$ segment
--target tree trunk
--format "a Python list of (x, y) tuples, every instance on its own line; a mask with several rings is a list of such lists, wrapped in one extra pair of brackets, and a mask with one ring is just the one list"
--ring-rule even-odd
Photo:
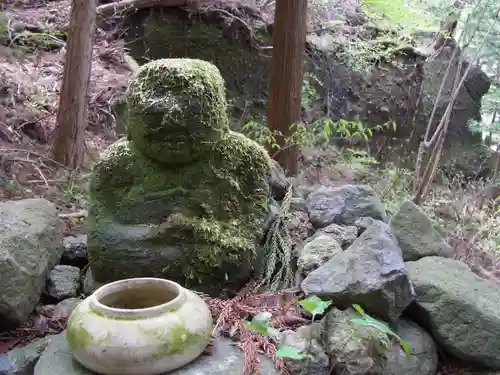
[(277, 137), (277, 142), (280, 147), (278, 151), (270, 150), (271, 155), (284, 168), (286, 175), (293, 175), (297, 173), (298, 165), (298, 147), (289, 141), (293, 131), (292, 125), (301, 122), (301, 94), (304, 72), (304, 56), (307, 28), (307, 0), (277, 0), (276, 3), (273, 33), (273, 48), (271, 68), (271, 76), (268, 109), (268, 127), (273, 132), (278, 132), (283, 135)]
[(79, 167), (83, 161), (85, 144), (85, 133), (87, 122), (87, 93), (91, 74), (92, 54), (95, 30), (97, 0), (73, 0), (66, 50), (64, 75), (60, 95), (60, 99), (56, 129), (51, 151), (53, 159), (71, 168), (75, 169)]

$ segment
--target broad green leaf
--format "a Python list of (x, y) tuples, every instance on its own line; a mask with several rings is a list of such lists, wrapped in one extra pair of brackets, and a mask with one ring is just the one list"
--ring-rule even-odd
[(360, 314), (365, 317), (368, 316), (362, 307), (358, 304), (353, 304), (353, 308)]
[(252, 321), (245, 321), (245, 326), (248, 330), (268, 336), (276, 336), (279, 332), (275, 329), (271, 328), (269, 325), (269, 321), (272, 315), (271, 313), (267, 312), (261, 312), (253, 317)]
[(313, 315), (321, 314), (325, 312), (325, 311), (332, 303), (332, 301), (330, 300), (325, 301), (314, 295), (299, 301), (299, 305), (306, 309), (309, 312)]
[(288, 346), (281, 346), (276, 352), (276, 357), (286, 358), (297, 359), (299, 360), (305, 358), (306, 356), (302, 351), (296, 348)]
[(353, 305), (354, 307), (362, 316), (361, 318), (353, 318), (349, 321), (357, 325), (368, 326), (376, 329), (380, 332), (393, 337), (398, 341), (400, 345), (403, 349), (406, 355), (407, 360), (409, 360), (411, 356), (411, 348), (408, 343), (404, 340), (398, 335), (386, 324), (376, 319), (371, 317), (358, 305)]
[(392, 335), (394, 333), (387, 326), (382, 323), (372, 319), (358, 318), (352, 318), (350, 321), (355, 324), (359, 325), (368, 326), (372, 327), (386, 334), (388, 334)]

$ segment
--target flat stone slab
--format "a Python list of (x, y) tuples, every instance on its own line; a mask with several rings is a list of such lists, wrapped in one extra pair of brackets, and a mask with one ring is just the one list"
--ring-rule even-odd
[[(228, 339), (222, 338), (216, 341), (212, 355), (202, 355), (196, 360), (182, 368), (167, 374), (170, 375), (233, 375), (241, 374), (244, 366), (244, 359), (242, 351), (234, 345), (232, 341)], [(34, 369), (34, 375), (97, 375), (97, 374), (83, 367), (74, 359), (68, 348), (64, 331), (63, 333), (53, 337), (50, 342), (47, 348), (40, 358)], [(279, 371), (275, 367), (272, 361), (269, 358), (261, 357), (260, 362), (262, 373), (268, 375), (279, 375)]]

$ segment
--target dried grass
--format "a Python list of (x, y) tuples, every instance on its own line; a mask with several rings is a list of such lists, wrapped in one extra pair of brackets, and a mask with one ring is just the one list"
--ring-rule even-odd
[(309, 322), (309, 320), (302, 317), (297, 302), (300, 296), (297, 290), (284, 290), (276, 292), (258, 292), (258, 282), (252, 281), (243, 288), (234, 298), (227, 300), (215, 299), (204, 296), (216, 322), (213, 332), (214, 337), (226, 336), (236, 341), (238, 347), (244, 352), (245, 362), (243, 375), (261, 375), (259, 356), (264, 355), (272, 359), (281, 375), (290, 375), (282, 359), (276, 357), (276, 343), (273, 338), (248, 331), (245, 326), (245, 322), (260, 312), (266, 311), (272, 313), (272, 318), (270, 322), (271, 327), (279, 329), (294, 329)]

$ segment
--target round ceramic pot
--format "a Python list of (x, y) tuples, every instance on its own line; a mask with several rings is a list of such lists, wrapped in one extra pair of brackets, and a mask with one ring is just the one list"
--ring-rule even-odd
[(211, 314), (205, 302), (196, 294), (171, 281), (154, 278), (136, 278), (117, 281), (104, 285), (79, 304), (69, 318), (66, 331), (68, 345), (76, 360), (89, 370), (105, 375), (157, 375), (180, 368), (200, 356), (211, 340), (213, 325)]

